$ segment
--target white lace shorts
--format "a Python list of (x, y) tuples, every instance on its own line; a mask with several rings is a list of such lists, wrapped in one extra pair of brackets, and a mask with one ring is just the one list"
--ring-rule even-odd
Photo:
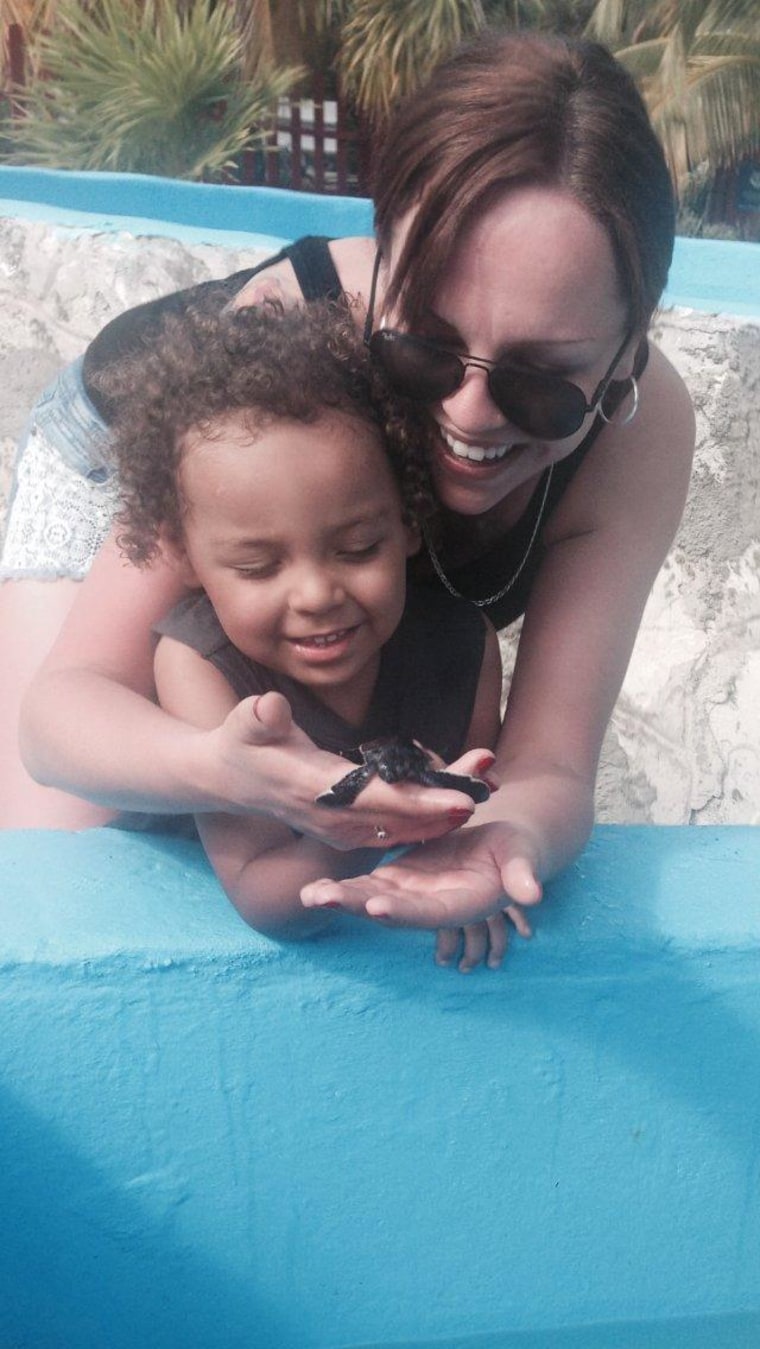
[(23, 579), (83, 578), (110, 529), (117, 501), (117, 483), (107, 463), (107, 431), (81, 385), (81, 360), (68, 367), (39, 399), (19, 447), (0, 562), (0, 580)]

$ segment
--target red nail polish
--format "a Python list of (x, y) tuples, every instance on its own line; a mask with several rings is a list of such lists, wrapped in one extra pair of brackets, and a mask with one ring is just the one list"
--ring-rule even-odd
[(447, 812), (448, 817), (453, 823), (460, 824), (469, 819), (472, 812), (465, 808), (456, 808)]

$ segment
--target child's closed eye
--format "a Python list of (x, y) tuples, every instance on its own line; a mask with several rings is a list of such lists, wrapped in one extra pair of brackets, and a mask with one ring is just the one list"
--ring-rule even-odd
[(259, 563), (234, 566), (234, 570), (237, 575), (244, 579), (256, 580), (257, 579), (267, 579), (271, 577), (276, 573), (278, 564), (273, 561)]
[(339, 556), (350, 563), (359, 563), (370, 560), (376, 556), (380, 551), (384, 542), (384, 538), (380, 538), (369, 543), (358, 546), (345, 547), (340, 550)]

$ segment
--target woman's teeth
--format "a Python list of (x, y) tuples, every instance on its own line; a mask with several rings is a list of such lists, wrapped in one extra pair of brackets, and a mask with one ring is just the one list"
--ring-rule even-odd
[(510, 447), (505, 445), (487, 447), (470, 445), (453, 437), (439, 427), (443, 439), (450, 451), (457, 457), (476, 462), (491, 461), (498, 460), (504, 457)]

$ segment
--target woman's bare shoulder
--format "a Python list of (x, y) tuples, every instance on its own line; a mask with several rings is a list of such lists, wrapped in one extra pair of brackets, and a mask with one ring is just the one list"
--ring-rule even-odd
[(368, 297), (376, 249), (375, 241), (368, 237), (352, 237), (331, 241), (330, 251), (345, 293), (350, 296), (363, 301), (365, 306)]
[(603, 428), (569, 486), (547, 527), (547, 542), (608, 527), (643, 530), (655, 540), (671, 538), (681, 516), (690, 477), (695, 441), (695, 419), (690, 395), (679, 373), (660, 350), (651, 346), (648, 364), (640, 382), (640, 403), (636, 416), (628, 426), (619, 421)]
[[(303, 296), (292, 264), (286, 256), (265, 268), (249, 280), (236, 296), (234, 304), (240, 306), (255, 304), (274, 299), (287, 306), (303, 303)], [(329, 246), (331, 255), (344, 291), (348, 295), (366, 299), (374, 255), (374, 243), (370, 238), (353, 237), (333, 240)]]

